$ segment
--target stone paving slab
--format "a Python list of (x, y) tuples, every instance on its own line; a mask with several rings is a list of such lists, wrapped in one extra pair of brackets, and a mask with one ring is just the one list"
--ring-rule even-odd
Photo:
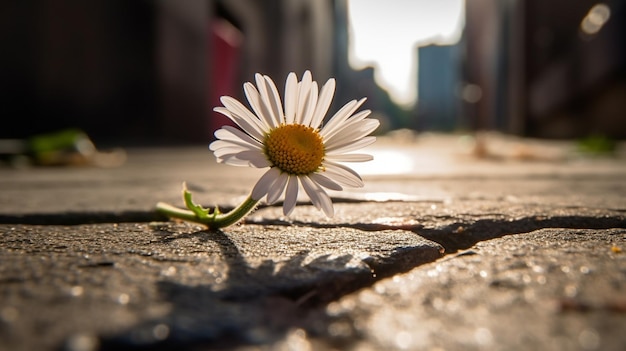
[[(246, 225), (229, 228), (223, 232), (208, 232), (197, 226), (167, 223), (129, 223), (67, 226), (0, 225), (0, 350), (40, 350), (53, 349), (64, 343), (69, 350), (74, 343), (107, 343), (111, 349), (154, 344), (167, 336), (169, 341), (201, 343), (218, 340), (235, 332), (242, 339), (251, 338), (256, 343), (267, 342), (283, 329), (264, 325), (264, 320), (273, 316), (266, 304), (293, 306), (324, 303), (362, 287), (371, 285), (374, 281), (437, 259), (444, 253), (442, 247), (409, 232), (397, 230), (366, 231), (350, 228), (325, 229), (321, 228)], [(282, 319), (279, 311), (275, 318)]]
[(417, 268), (405, 274), (397, 275), (329, 304), (322, 313), (326, 316), (325, 330), (306, 329), (303, 334), (317, 337), (304, 338), (304, 343), (321, 343), (327, 347), (337, 345), (346, 350), (611, 350), (623, 350), (626, 343), (626, 280), (626, 229), (595, 230), (543, 229), (528, 233), (508, 236), (479, 243), (468, 250)]
[[(320, 218), (318, 213), (306, 207), (297, 207), (289, 218), (282, 216), (281, 207), (269, 207), (260, 209), (247, 218), (246, 223), (295, 225), (325, 228), (348, 227), (371, 231), (390, 229), (408, 230), (442, 245), (448, 254), (461, 249), (466, 249), (480, 241), (496, 238), (508, 234), (524, 233), (543, 228), (564, 228), (593, 229), (626, 228), (626, 211), (622, 205), (622, 200), (613, 204), (607, 203), (607, 208), (584, 207), (572, 206), (562, 207), (546, 201), (546, 204), (534, 203), (521, 203), (517, 200), (504, 201), (484, 200), (451, 200), (443, 201), (361, 203), (357, 206), (350, 203), (335, 204), (336, 218)], [(610, 209), (614, 206), (619, 208)]]

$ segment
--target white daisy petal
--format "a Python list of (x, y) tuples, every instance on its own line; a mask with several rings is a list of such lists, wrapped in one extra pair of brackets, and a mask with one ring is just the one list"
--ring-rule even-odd
[(319, 173), (312, 173), (311, 175), (310, 173), (310, 178), (320, 185), (331, 190), (339, 191), (343, 190), (342, 186), (337, 183), (329, 178)]
[[(259, 94), (260, 94), (263, 105), (265, 107), (264, 112), (267, 111), (267, 115), (269, 115), (270, 121), (269, 125), (273, 128), (280, 125), (282, 117), (282, 113), (282, 109), (280, 101), (276, 102), (275, 98), (270, 95), (273, 95), (271, 85), (274, 85), (273, 82), (269, 83), (265, 77), (257, 73), (255, 77), (256, 82)], [(281, 111), (279, 114), (278, 109), (280, 109)]]
[(310, 126), (317, 129), (320, 125), (329, 108), (332, 101), (335, 90), (335, 80), (331, 78), (327, 82), (322, 88), (319, 96), (319, 100), (314, 113)]
[(224, 140), (229, 140), (233, 141), (240, 140), (245, 142), (256, 148), (260, 149), (264, 146), (258, 141), (247, 134), (238, 129), (231, 126), (223, 126), (223, 127), (215, 131), (214, 135), (219, 139)]
[(271, 166), (271, 163), (267, 159), (264, 154), (256, 150), (245, 150), (247, 151), (242, 151), (236, 154), (237, 159), (248, 161), (250, 166), (257, 168), (263, 168)]
[(294, 117), (294, 124), (302, 124), (307, 104), (311, 97), (309, 93), (303, 94), (302, 92), (305, 88), (310, 93), (310, 85), (306, 86), (301, 82), (298, 85), (298, 98), (297, 103), (298, 109), (297, 107), (296, 113)]
[(325, 138), (329, 134), (333, 132), (335, 128), (340, 128), (343, 122), (349, 118), (366, 100), (366, 98), (362, 98), (361, 100), (357, 101), (353, 100), (349, 102), (340, 109), (328, 122), (320, 131), (320, 135)]
[(239, 147), (239, 146), (232, 144), (228, 143), (225, 141), (220, 140), (216, 140), (209, 144), (209, 148), (211, 151), (215, 151), (220, 149), (222, 148), (226, 148), (227, 146), (233, 145)]
[(283, 193), (289, 177), (288, 173), (281, 173), (274, 183), (270, 187), (268, 191), (267, 200), (268, 203), (271, 204), (275, 203), (280, 198)]
[(273, 110), (271, 105), (272, 103), (269, 98), (268, 90), (263, 77), (261, 74), (257, 73), (255, 76), (256, 88), (260, 96), (262, 105), (266, 109), (263, 109), (263, 113), (271, 120), (270, 127), (275, 127), (275, 123), (276, 119), (274, 115)]
[(216, 140), (209, 145), (209, 149), (215, 152), (220, 152), (224, 153), (224, 150), (231, 150), (235, 152), (239, 152), (243, 151), (254, 150), (246, 145), (238, 144), (234, 143), (230, 141), (222, 140)]
[(335, 127), (327, 132), (324, 136), (325, 140), (329, 140), (333, 138), (338, 133), (346, 129), (350, 129), (352, 126), (357, 125), (365, 119), (371, 112), (370, 110), (363, 110), (356, 114), (351, 117), (342, 124)]
[(265, 81), (268, 88), (269, 98), (273, 101), (272, 108), (275, 117), (278, 125), (283, 124), (284, 122), (284, 117), (281, 99), (280, 100), (280, 95), (276, 86), (272, 79), (268, 76), (264, 76)]
[(360, 176), (355, 171), (348, 167), (341, 164), (329, 161), (324, 161), (325, 170), (324, 175), (338, 183), (348, 186), (353, 187), (363, 187), (364, 185)]
[(306, 107), (311, 97), (310, 93), (312, 82), (312, 78), (310, 72), (306, 71), (303, 76), (302, 81), (298, 83), (299, 88), (298, 99), (298, 103), (294, 123), (303, 124), (302, 122), (304, 117)]
[[(227, 96), (223, 96), (220, 100), (226, 109), (237, 118), (245, 121), (249, 124), (256, 130), (260, 131), (261, 134), (268, 129), (266, 123), (247, 107), (237, 100), (231, 97)], [(217, 111), (217, 108), (213, 109)]]
[(371, 110), (367, 109), (369, 110), (363, 110), (358, 113), (355, 114), (349, 118), (349, 123), (354, 123), (354, 122), (362, 120), (369, 116), (371, 114)]
[(342, 144), (327, 148), (327, 154), (334, 154), (347, 153), (353, 151), (358, 150), (367, 146), (375, 142), (377, 137), (369, 136), (356, 141), (347, 142)]
[(213, 151), (218, 162), (225, 163), (230, 165), (255, 167), (256, 168), (264, 168), (270, 166), (269, 162), (262, 153), (257, 150), (253, 150), (245, 149), (239, 146), (230, 147), (226, 147), (218, 148)]
[(230, 165), (243, 166), (241, 165), (250, 167), (250, 160), (244, 160), (239, 158), (238, 155), (243, 152), (250, 151), (238, 147), (232, 148), (226, 147), (222, 148), (213, 151), (216, 158), (219, 163), (225, 163)]
[(253, 109), (256, 114), (260, 119), (264, 123), (266, 131), (273, 127), (273, 119), (270, 114), (267, 108), (263, 102), (261, 96), (256, 87), (252, 83), (246, 82), (244, 85), (244, 91), (247, 99), (250, 105)]
[(239, 146), (247, 150), (261, 150), (261, 148), (257, 145), (252, 144), (246, 141), (239, 139), (232, 140), (228, 139), (219, 139), (212, 142), (209, 146), (209, 150), (216, 150), (220, 148), (226, 147)]
[[(237, 115), (241, 118), (248, 120), (249, 122), (253, 124), (261, 130), (266, 130), (262, 127), (264, 127), (263, 121), (259, 119), (259, 117), (253, 113), (239, 101), (229, 96), (221, 96), (220, 101), (228, 111)], [(218, 107), (213, 110), (216, 110), (220, 107)]]
[(283, 205), (283, 212), (285, 216), (289, 216), (292, 212), (295, 207), (297, 199), (298, 191), (298, 176), (294, 175), (290, 175), (286, 190), (285, 191), (285, 199)]
[(364, 186), (363, 182), (355, 177), (348, 173), (341, 173), (336, 170), (326, 170), (325, 173), (331, 179), (345, 187), (356, 188), (360, 188)]
[(301, 178), (300, 176), (301, 183), (305, 192), (311, 201), (314, 206), (319, 210), (321, 210), (321, 202), (319, 198), (316, 194), (316, 189), (314, 181), (312, 180), (307, 176), (302, 176)]
[(327, 132), (333, 128), (336, 124), (340, 124), (341, 120), (347, 119), (353, 112), (357, 110), (357, 106), (358, 102), (357, 100), (351, 100), (339, 109), (326, 123), (320, 131), (321, 133), (325, 131)]
[(220, 162), (220, 160), (225, 160), (234, 157), (238, 153), (243, 151), (239, 149), (233, 150), (235, 149), (231, 149), (223, 148), (225, 149), (221, 149), (214, 151), (214, 153), (215, 157), (219, 160), (217, 161)]
[(270, 186), (273, 184), (280, 174), (280, 170), (274, 167), (272, 167), (265, 173), (263, 175), (255, 185), (251, 193), (251, 198), (258, 201), (259, 200), (268, 193)]
[(359, 123), (355, 125), (349, 125), (347, 124), (345, 129), (338, 133), (333, 137), (326, 140), (325, 144), (326, 148), (331, 150), (337, 148), (341, 145), (343, 145), (352, 141), (359, 140), (373, 132), (380, 124), (379, 120), (371, 119), (366, 119), (368, 120), (359, 121)]
[(250, 162), (243, 160), (241, 160), (236, 157), (236, 154), (229, 154), (222, 157), (216, 158), (216, 159), (218, 163), (222, 163), (233, 166), (244, 167), (249, 167)]
[(297, 77), (295, 73), (291, 72), (288, 76), (286, 81), (285, 90), (285, 96), (284, 100), (285, 108), (285, 123), (289, 124), (293, 123), (296, 111), (297, 106), (298, 92), (298, 86)]
[[(332, 218), (334, 215), (334, 210), (332, 202), (330, 198), (326, 192), (313, 180), (309, 176), (305, 176), (300, 178), (303, 180), (303, 187), (305, 191), (317, 209), (322, 209), (326, 216)], [(305, 188), (304, 183), (306, 181), (311, 181)]]
[[(236, 165), (243, 165), (248, 166), (247, 162), (237, 162), (241, 160), (236, 159), (235, 154), (236, 156), (237, 152), (224, 152), (218, 155), (216, 154), (215, 156), (218, 163), (224, 163), (229, 164), (236, 163)], [(227, 162), (231, 159), (236, 162)]]
[[(227, 126), (224, 126), (214, 132), (214, 136), (218, 139), (222, 140), (237, 141), (243, 141), (244, 138), (242, 138), (229, 130), (225, 128)], [(251, 139), (248, 135), (244, 133), (237, 129), (235, 129), (239, 132), (240, 132), (246, 136), (246, 140)], [(256, 145), (260, 145), (257, 140)]]
[(317, 193), (319, 195), (323, 212), (325, 213), (327, 217), (332, 218), (334, 217), (334, 209), (333, 204), (330, 198), (327, 193), (323, 190)]
[(215, 150), (214, 153), (215, 157), (218, 159), (218, 162), (223, 162), (228, 159), (235, 158), (237, 153), (242, 152), (242, 150), (225, 149)]
[(267, 128), (262, 126), (256, 117), (249, 119), (229, 110), (228, 108), (224, 107), (215, 107), (214, 111), (222, 114), (229, 118), (247, 133), (251, 136), (260, 141), (263, 140), (263, 131)]
[(365, 162), (373, 160), (373, 156), (369, 154), (360, 154), (357, 153), (353, 154), (343, 154), (333, 155), (327, 154), (324, 159), (334, 162)]
[(219, 163), (234, 164), (238, 166), (242, 165), (249, 166), (249, 161), (238, 159), (237, 154), (246, 150), (221, 149), (213, 152), (218, 162)]
[(313, 115), (317, 104), (318, 96), (318, 87), (317, 82), (313, 81), (311, 85), (310, 94), (309, 92), (310, 97), (307, 101), (306, 107), (304, 111), (304, 115), (302, 119), (301, 124), (306, 126), (310, 126)]

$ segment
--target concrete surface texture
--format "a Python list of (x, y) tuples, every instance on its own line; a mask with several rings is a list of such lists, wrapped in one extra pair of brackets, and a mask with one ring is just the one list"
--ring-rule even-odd
[(206, 146), (152, 149), (127, 149), (127, 161), (119, 167), (0, 168), (0, 350), (313, 350), (529, 350), (622, 350), (626, 342), (626, 157), (622, 143), (612, 155), (580, 154), (573, 142), (554, 142), (520, 139), (491, 134), (478, 137), (397, 134), (382, 138), (369, 150), (376, 158), (371, 163), (354, 167), (364, 176), (365, 188), (333, 193), (336, 217), (327, 219), (303, 198), (291, 216), (284, 218), (280, 207), (262, 205), (240, 224), (215, 232), (196, 225), (167, 220), (152, 211), (157, 200), (180, 205), (180, 183), (187, 181), (198, 202), (227, 209), (244, 199), (262, 172), (216, 164)]

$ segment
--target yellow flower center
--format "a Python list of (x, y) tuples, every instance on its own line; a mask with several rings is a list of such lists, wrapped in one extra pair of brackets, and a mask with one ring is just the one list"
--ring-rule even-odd
[(297, 124), (282, 125), (270, 131), (266, 137), (264, 143), (266, 155), (273, 166), (277, 167), (284, 172), (297, 175), (313, 173), (320, 168), (325, 154), (322, 138), (316, 130), (308, 126)]

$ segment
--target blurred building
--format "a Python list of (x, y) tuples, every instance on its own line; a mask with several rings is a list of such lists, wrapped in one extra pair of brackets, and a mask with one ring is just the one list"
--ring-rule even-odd
[(411, 124), (418, 130), (442, 131), (446, 132), (455, 131), (463, 126), (463, 117), (459, 95), (460, 86), (462, 79), (460, 65), (462, 59), (461, 44), (444, 46), (432, 45), (418, 48), (418, 103), (415, 110), (414, 118)]
[(242, 82), (252, 80), (256, 72), (267, 74), (281, 84), (290, 70), (302, 74), (305, 69), (313, 70), (315, 80), (324, 81), (334, 74), (334, 1), (286, 0), (255, 1), (251, 0), (170, 0), (150, 1), (96, 0), (87, 2), (75, 0), (43, 0), (34, 2), (4, 2), (0, 7), (0, 43), (3, 53), (0, 57), (0, 94), (5, 125), (0, 131), (0, 137), (13, 138), (70, 127), (79, 127), (95, 138), (142, 142), (207, 142), (216, 127), (228, 122), (226, 118), (211, 111), (219, 102), (219, 96), (227, 94), (242, 98)]
[(158, 112), (159, 80), (154, 53), (158, 46), (155, 38), (158, 8), (145, 1), (5, 1), (0, 4), (0, 108), (3, 124), (0, 128), (0, 138), (17, 138), (70, 127), (83, 127), (95, 135), (131, 135), (140, 138), (157, 132), (159, 125), (151, 118)]
[(517, 134), (556, 138), (583, 137), (594, 133), (616, 138), (626, 138), (626, 13), (626, 3), (618, 0), (601, 3), (593, 0), (473, 0), (466, 2), (464, 82), (480, 89), (481, 98), (475, 101), (464, 101), (464, 112), (475, 129), (494, 129)]

